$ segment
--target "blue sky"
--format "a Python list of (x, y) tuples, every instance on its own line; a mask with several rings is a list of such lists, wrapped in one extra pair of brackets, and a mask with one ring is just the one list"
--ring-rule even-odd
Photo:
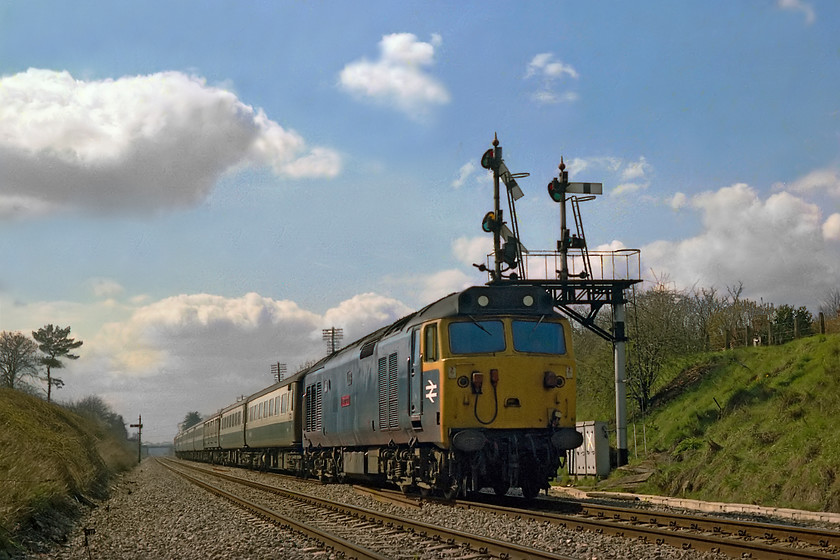
[(643, 276), (666, 278), (677, 288), (743, 286), (746, 297), (816, 309), (840, 274), (840, 5), (833, 1), (653, 2), (642, 3), (504, 2), (13, 2), (0, 3), (0, 330), (28, 332), (48, 323), (69, 326), (85, 344), (65, 372), (61, 400), (99, 394), (128, 419), (144, 414), (149, 439), (167, 440), (188, 410), (210, 412), (270, 382), (269, 363), (286, 362), (291, 370), (324, 352), (319, 330), (335, 324), (352, 339), (453, 290), (487, 281), (471, 264), (482, 261), (492, 242), (480, 229), (481, 216), (492, 207), (492, 182), (478, 164), (497, 132), (510, 170), (532, 174), (519, 182), (526, 195), (517, 205), (524, 246), (551, 250), (559, 233), (559, 211), (545, 190), (563, 155), (573, 180), (604, 182), (604, 196), (582, 205), (589, 248), (639, 248)]

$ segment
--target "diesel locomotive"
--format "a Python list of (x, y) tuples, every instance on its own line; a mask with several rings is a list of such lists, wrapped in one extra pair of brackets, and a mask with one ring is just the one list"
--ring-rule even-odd
[(581, 445), (582, 437), (575, 429), (576, 370), (569, 321), (554, 310), (552, 297), (539, 286), (476, 286), (445, 297), (341, 349), (300, 372), (221, 410), (210, 418), (176, 435), (175, 448), (178, 457), (222, 464), (286, 471), (327, 481), (357, 479), (454, 496), (489, 487), (500, 495), (517, 486), (525, 497), (533, 497), (553, 479), (567, 451)]

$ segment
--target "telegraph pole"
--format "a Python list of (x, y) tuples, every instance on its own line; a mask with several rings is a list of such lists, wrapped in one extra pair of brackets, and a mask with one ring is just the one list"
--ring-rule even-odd
[(334, 354), (338, 349), (339, 342), (343, 337), (343, 328), (336, 328), (334, 326), (328, 329), (322, 329), (322, 338), (327, 344), (328, 354)]
[(138, 424), (130, 424), (129, 428), (130, 427), (138, 427), (138, 465), (141, 461), (142, 457), (142, 426), (143, 428), (142, 419), (142, 415), (138, 415)]
[(271, 365), (271, 373), (275, 380), (278, 383), (284, 379), (287, 371), (287, 364), (278, 362)]

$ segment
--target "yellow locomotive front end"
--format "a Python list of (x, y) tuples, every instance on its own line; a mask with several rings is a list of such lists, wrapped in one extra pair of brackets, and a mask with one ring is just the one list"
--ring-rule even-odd
[(440, 424), (442, 445), (449, 449), (448, 484), (462, 492), (488, 487), (503, 494), (511, 487), (519, 487), (526, 496), (535, 496), (553, 478), (566, 451), (580, 445), (582, 439), (575, 429), (575, 366), (569, 322), (554, 311), (549, 296), (542, 290), (512, 287), (475, 292), (460, 302), (459, 313), (425, 326), (436, 335), (424, 337), (425, 356), (434, 355), (438, 360), (423, 367), (439, 371), (441, 389)]

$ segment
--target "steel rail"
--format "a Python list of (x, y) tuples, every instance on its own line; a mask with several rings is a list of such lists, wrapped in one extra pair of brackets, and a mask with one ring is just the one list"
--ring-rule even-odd
[[(752, 537), (739, 535), (740, 539), (723, 534), (694, 534), (669, 528), (639, 526), (629, 521), (608, 520), (604, 518), (583, 517), (486, 504), (470, 501), (460, 501), (450, 502), (454, 507), (483, 510), (541, 523), (549, 522), (568, 529), (580, 531), (586, 530), (629, 538), (633, 538), (652, 543), (669, 545), (682, 549), (693, 549), (727, 554), (738, 558), (745, 557), (770, 560), (827, 560), (840, 558), (837, 554), (830, 554), (812, 549), (787, 546), (769, 545), (754, 541)], [(634, 523), (645, 523), (641, 518)]]
[(728, 534), (739, 537), (782, 542), (803, 542), (819, 547), (840, 547), (840, 532), (829, 530), (761, 522), (732, 520), (716, 517), (646, 510), (622, 507), (581, 503), (580, 514), (601, 518), (696, 530), (703, 530), (715, 533)]
[(387, 492), (363, 486), (354, 485), (353, 490), (361, 495), (365, 495), (381, 502), (404, 507), (410, 507), (419, 510), (422, 506), (422, 500), (414, 497), (408, 496), (400, 492)]
[(343, 553), (346, 557), (361, 560), (389, 560), (387, 557), (315, 527), (299, 522), (280, 513), (251, 502), (197, 478), (174, 467), (168, 462), (158, 460), (164, 467), (196, 485), (212, 493), (224, 498), (264, 519), (312, 538), (320, 542), (327, 548)]
[(180, 465), (213, 476), (263, 491), (272, 493), (370, 521), (390, 526), (396, 529), (415, 533), (424, 537), (436, 539), (446, 543), (464, 543), (474, 550), (484, 554), (494, 555), (506, 560), (576, 560), (570, 557), (547, 551), (519, 545), (483, 536), (438, 526), (377, 511), (338, 502), (253, 481), (187, 464), (178, 463)]

